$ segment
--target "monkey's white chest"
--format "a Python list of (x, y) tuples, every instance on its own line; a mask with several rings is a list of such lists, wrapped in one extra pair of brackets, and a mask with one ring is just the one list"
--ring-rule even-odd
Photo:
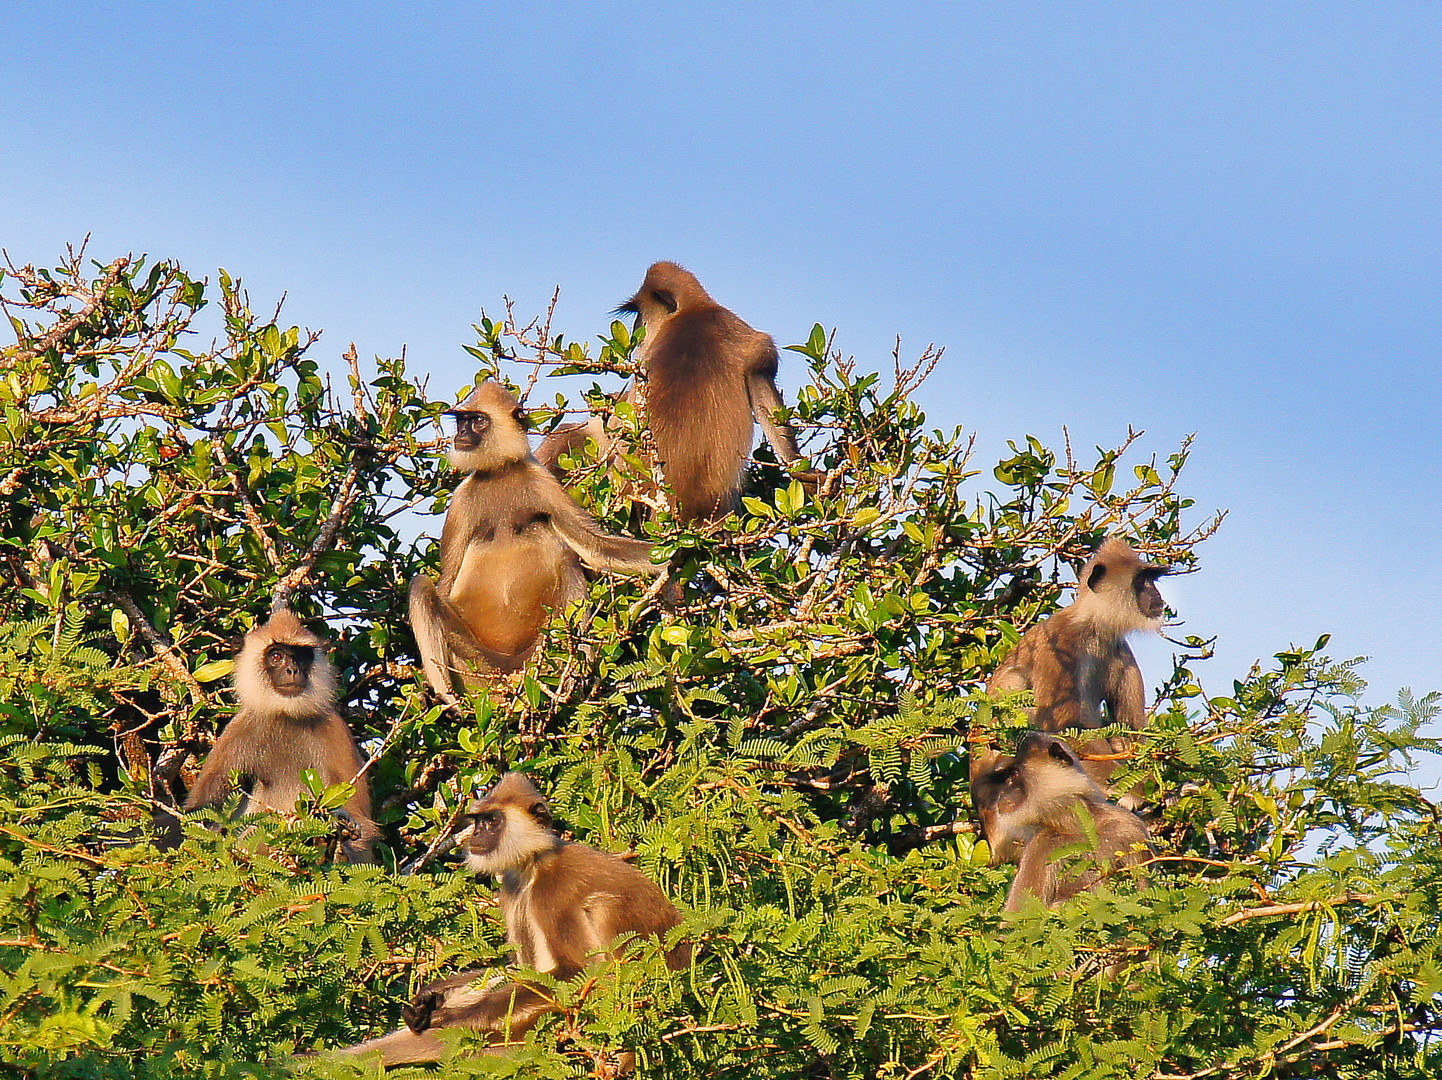
[(519, 962), (541, 973), (549, 973), (557, 968), (556, 954), (545, 932), (546, 923), (536, 910), (530, 889), (526, 888), (517, 895), (508, 919), (508, 926), (511, 931), (512, 944), (517, 948)]

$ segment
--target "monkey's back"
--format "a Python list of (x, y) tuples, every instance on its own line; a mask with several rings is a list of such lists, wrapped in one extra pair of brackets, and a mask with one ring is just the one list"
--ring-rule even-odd
[[(1052, 817), (1035, 832), (1022, 851), (1018, 869), (1005, 903), (1005, 910), (1018, 910), (1026, 893), (1034, 893), (1048, 906), (1062, 902), (1092, 888), (1117, 869), (1136, 867), (1152, 855), (1149, 830), (1136, 815), (1108, 801), (1079, 800), (1076, 809)], [(1075, 855), (1076, 863), (1062, 851), (1088, 842), (1094, 834), (1096, 840), (1089, 856)], [(1090, 813), (1092, 830), (1087, 830), (1076, 815)]]
[[(617, 936), (627, 933), (660, 938), (681, 922), (680, 914), (658, 886), (645, 875), (621, 859), (581, 843), (565, 842), (553, 857), (557, 860), (556, 869), (534, 885), (525, 901), (551, 911), (583, 912), (597, 939), (593, 942), (565, 942), (559, 951), (553, 944), (552, 953), (558, 953), (567, 945), (579, 945), (575, 952), (582, 956), (609, 949)], [(690, 957), (690, 946), (682, 941), (667, 952), (667, 964), (675, 969), (685, 965)], [(517, 892), (503, 888), (501, 900), (509, 923), (516, 905), (523, 900)], [(572, 925), (570, 932), (580, 934), (583, 928)]]
[(753, 445), (754, 426), (746, 377), (754, 370), (776, 370), (776, 350), (770, 336), (755, 330), (725, 308), (709, 305), (682, 311), (662, 325), (645, 346), (650, 398), (648, 418), (666, 479), (676, 494), (685, 517), (721, 516), (732, 509), (746, 459)]

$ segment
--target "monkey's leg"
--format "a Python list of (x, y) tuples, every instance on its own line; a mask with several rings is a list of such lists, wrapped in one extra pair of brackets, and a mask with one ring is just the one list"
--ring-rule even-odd
[(377, 1053), (381, 1056), (382, 1065), (388, 1066), (441, 1061), (446, 1055), (446, 1045), (430, 1031), (415, 1033), (406, 1027), (386, 1035), (334, 1051), (334, 1053), (355, 1056), (364, 1056)]
[(519, 1042), (542, 1016), (557, 1009), (551, 996), (538, 989), (521, 983), (508, 983), (500, 987), (482, 992), (464, 991), (452, 995), (443, 1006), (434, 1010), (430, 1016), (431, 1027), (464, 1026), (497, 1033), (504, 1042)]
[(431, 579), (425, 575), (416, 575), (411, 582), (409, 590), (409, 616), (424, 674), (432, 689), (445, 700), (453, 700), (456, 688), (454, 679), (455, 663), (448, 641), (444, 606)]
[(503, 980), (501, 976), (494, 976), (483, 985), (477, 985), (487, 972), (482, 969), (471, 969), (461, 973), (429, 983), (419, 989), (410, 1004), (402, 1007), (402, 1014), (409, 1029), (418, 1034), (436, 1025), (433, 1015), (449, 1001), (453, 1006), (475, 1000), (484, 992)]

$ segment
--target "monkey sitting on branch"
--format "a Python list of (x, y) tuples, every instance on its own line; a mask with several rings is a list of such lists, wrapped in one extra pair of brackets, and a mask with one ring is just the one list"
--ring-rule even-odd
[[(1000, 759), (973, 783), (973, 796), (991, 853), (991, 866), (1015, 861), (1019, 866), (1005, 900), (1004, 911), (1019, 911), (1029, 895), (1050, 906), (1090, 889), (1117, 868), (1131, 868), (1147, 860), (1152, 852), (1148, 828), (1139, 817), (1108, 800), (1075, 753), (1056, 736), (1032, 732), (1023, 738), (1014, 757)], [(1068, 867), (1078, 849), (1085, 849), (1085, 867)]]
[(413, 577), (409, 592), (409, 614), (425, 676), (435, 692), (446, 698), (461, 683), (485, 675), (518, 671), (535, 649), (550, 613), (587, 594), (581, 562), (594, 569), (630, 574), (662, 575), (666, 566), (651, 563), (652, 544), (607, 533), (532, 456), (526, 432), (526, 412), (499, 382), (487, 379), (452, 412), (457, 428), (449, 458), (453, 467), (467, 474), (451, 498), (441, 536), (441, 571), (439, 583), (424, 574)]
[[(516, 964), (564, 981), (573, 980), (595, 960), (614, 958), (613, 943), (624, 934), (663, 939), (681, 920), (676, 909), (655, 884), (623, 860), (580, 843), (563, 841), (556, 833), (549, 804), (524, 774), (510, 773), (470, 808), (472, 830), (466, 864), (474, 871), (500, 877), (499, 900), (510, 944), (516, 948)], [(472, 970), (424, 986), (403, 1013), (407, 1027), (337, 1052), (353, 1055), (379, 1054), (385, 1066), (442, 1060), (447, 1048), (434, 1032), (445, 1027), (464, 1027), (487, 1033), (492, 1048), (518, 1043), (545, 1014), (558, 1010), (553, 998), (543, 987), (486, 976), (486, 971)], [(667, 967), (678, 971), (690, 962), (690, 944), (679, 941), (666, 952)]]
[[(1125, 540), (1114, 536), (1103, 543), (1082, 570), (1073, 603), (1027, 631), (988, 681), (987, 693), (1031, 689), (1035, 704), (1029, 711), (1031, 726), (1048, 733), (1122, 725), (1138, 731), (1146, 727), (1145, 687), (1137, 661), (1125, 638), (1132, 632), (1160, 632), (1166, 605), (1155, 583), (1170, 568), (1144, 561)], [(1089, 776), (1105, 785), (1130, 747), (1128, 739), (1094, 739), (1077, 748)], [(998, 755), (994, 748), (974, 744), (971, 761), (971, 782), (995, 767)]]
[[(802, 458), (793, 429), (776, 415), (785, 405), (776, 383), (779, 356), (773, 338), (753, 328), (713, 300), (693, 274), (675, 263), (662, 261), (651, 265), (639, 291), (615, 311), (632, 315), (646, 331), (641, 350), (645, 369), (644, 419), (654, 443), (662, 475), (674, 494), (676, 513), (684, 521), (718, 520), (730, 514), (739, 504), (745, 465), (753, 446), (754, 423), (759, 423), (778, 460), (787, 467)], [(560, 456), (594, 439), (604, 459), (618, 457), (614, 430), (597, 417), (585, 422), (563, 426), (546, 437), (536, 451), (539, 462), (555, 470)], [(636, 384), (631, 385), (621, 400), (640, 405)], [(802, 477), (814, 483), (813, 473)]]
[(325, 787), (351, 781), (356, 790), (343, 807), (342, 855), (350, 862), (371, 862), (378, 829), (371, 817), (371, 805), (361, 757), (347, 725), (335, 707), (335, 671), (328, 658), (326, 642), (306, 628), (288, 608), (275, 610), (266, 622), (248, 632), (235, 665), (234, 682), (240, 708), (212, 748), (183, 806), (186, 811), (221, 805), (233, 790), (232, 773), (248, 778), (251, 786), (240, 808), (242, 816), (269, 810), (291, 813), (304, 790), (302, 770), (314, 769)]

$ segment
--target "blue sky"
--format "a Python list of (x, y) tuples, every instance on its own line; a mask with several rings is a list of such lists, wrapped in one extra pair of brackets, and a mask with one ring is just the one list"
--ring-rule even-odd
[[(289, 320), (326, 330), (316, 356), (331, 364), (352, 339), (364, 356), (400, 350), (445, 393), (469, 379), (470, 324), (511, 296), (521, 313), (539, 312), (559, 284), (557, 330), (591, 340), (655, 258), (688, 264), (721, 302), (787, 344), (821, 321), (863, 365), (885, 367), (896, 335), (908, 356), (935, 342), (948, 350), (921, 403), (935, 422), (974, 430), (984, 465), (1028, 432), (1057, 447), (1065, 424), (1079, 448), (1119, 443), (1128, 424), (1147, 429), (1143, 449), (1165, 457), (1189, 431), (1198, 437), (1185, 489), (1203, 510), (1230, 509), (1223, 531), (1201, 549), (1201, 572), (1167, 584), (1186, 631), (1221, 637), (1203, 682), (1219, 693), (1255, 659), (1332, 631), (1334, 656), (1369, 655), (1370, 701), (1442, 687), (1442, 465), (1442, 4), (526, 4), (40, 4), (11, 1), (0, 12), (1, 243), (16, 262), (51, 263), (88, 232), (95, 258), (145, 251), (212, 275), (220, 265), (243, 278), (260, 308), (286, 293)], [(1165, 645), (1140, 649), (1150, 683), (1164, 675)]]

